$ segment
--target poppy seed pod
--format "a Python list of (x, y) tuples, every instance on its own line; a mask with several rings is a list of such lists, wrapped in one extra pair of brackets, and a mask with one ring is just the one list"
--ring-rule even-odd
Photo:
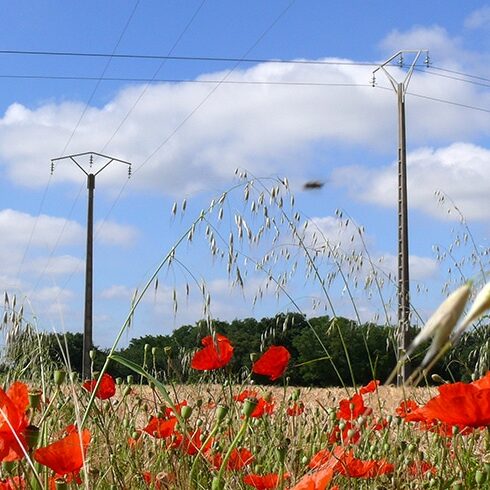
[(256, 398), (247, 398), (244, 403), (242, 411), (243, 415), (247, 418), (251, 418), (250, 417), (254, 411), (258, 404), (258, 399)]

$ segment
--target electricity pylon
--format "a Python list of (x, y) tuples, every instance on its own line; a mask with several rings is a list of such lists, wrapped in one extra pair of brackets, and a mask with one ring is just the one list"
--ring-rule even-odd
[[(425, 65), (429, 65), (429, 57), (428, 50), (404, 50), (398, 52), (376, 68), (373, 72), (372, 83), (375, 87), (375, 76), (377, 71), (382, 70), (387, 77), (397, 95), (398, 109), (398, 325), (397, 329), (398, 349), (397, 358), (400, 359), (407, 350), (410, 342), (408, 335), (410, 324), (409, 270), (408, 216), (408, 202), (406, 156), (405, 96), (416, 64), (422, 54), (425, 53)], [(394, 60), (398, 58), (398, 66), (403, 67), (405, 54), (410, 55), (412, 59), (407, 73), (403, 81), (399, 82), (388, 72), (388, 68)], [(409, 365), (405, 362), (398, 373), (397, 385), (403, 384), (408, 377), (409, 371)]]
[[(86, 379), (90, 377), (91, 373), (91, 368), (90, 352), (93, 348), (93, 246), (93, 206), (94, 200), (95, 178), (100, 173), (113, 162), (118, 162), (128, 165), (128, 179), (131, 175), (131, 163), (109, 156), (94, 152), (85, 152), (51, 159), (51, 173), (54, 173), (55, 162), (67, 159), (71, 160), (87, 177), (88, 201), (87, 224), (86, 257), (85, 290), (84, 324), (83, 343), (82, 372), (82, 379)], [(94, 161), (94, 156), (105, 160), (100, 169), (94, 173), (91, 171)], [(89, 172), (75, 158), (89, 157)]]

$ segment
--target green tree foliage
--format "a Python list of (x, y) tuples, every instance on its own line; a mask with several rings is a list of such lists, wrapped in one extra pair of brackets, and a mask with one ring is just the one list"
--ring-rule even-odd
[[(332, 318), (325, 316), (309, 319), (299, 314), (282, 314), (259, 320), (248, 318), (230, 322), (214, 321), (212, 326), (214, 330), (228, 337), (234, 346), (234, 356), (226, 369), (237, 381), (250, 376), (253, 355), (257, 356), (273, 344), (285, 346), (291, 352), (291, 360), (286, 374), (289, 384), (300, 386), (329, 386), (365, 384), (372, 379), (385, 380), (396, 363), (394, 344), (394, 327), (366, 323), (361, 325), (345, 318)], [(160, 379), (179, 383), (198, 380), (202, 374), (189, 369), (190, 358), (195, 350), (200, 348), (202, 338), (210, 333), (208, 324), (202, 320), (195, 325), (183, 325), (170, 335), (149, 335), (131, 340), (128, 346), (119, 351), (122, 356), (138, 364)], [(464, 339), (450, 355), (436, 366), (434, 371), (449, 380), (468, 380), (480, 359), (475, 353), (484, 345), (488, 345), (489, 326), (465, 335)], [(81, 333), (67, 333), (63, 335), (49, 334), (45, 336), (48, 341), (50, 359), (60, 366), (66, 365), (68, 359), (73, 370), (81, 372), (83, 337)], [(118, 364), (110, 366), (109, 372), (116, 377), (125, 377), (131, 373), (129, 369)], [(99, 368), (107, 352), (95, 348), (94, 371)], [(423, 346), (411, 356), (415, 365), (427, 346)], [(269, 382), (265, 377), (251, 375), (258, 383), (265, 384)], [(418, 330), (414, 327), (409, 334), (412, 338)]]

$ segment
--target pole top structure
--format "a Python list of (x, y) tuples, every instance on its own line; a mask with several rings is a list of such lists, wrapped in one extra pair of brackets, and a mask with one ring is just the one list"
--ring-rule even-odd
[[(393, 88), (397, 94), (401, 86), (402, 92), (402, 97), (404, 97), (414, 70), (419, 59), (422, 54), (425, 54), (424, 64), (427, 68), (430, 64), (429, 49), (420, 49), (418, 50), (400, 50), (373, 70), (372, 75), (372, 86), (376, 86), (376, 73), (381, 70), (385, 73)], [(405, 60), (404, 55), (412, 55), (412, 60), (403, 82), (399, 82), (391, 75), (387, 69), (388, 66), (392, 66), (392, 62), (396, 59), (398, 59), (398, 67), (405, 67)]]
[[(55, 173), (54, 172), (55, 166), (55, 162), (57, 162), (68, 159), (75, 163), (80, 170), (87, 176), (91, 174), (95, 176), (97, 175), (113, 162), (116, 162), (128, 165), (128, 178), (132, 177), (131, 176), (131, 163), (117, 158), (106, 155), (96, 152), (84, 152), (75, 154), (68, 155), (51, 159), (51, 174)], [(77, 163), (76, 158), (84, 157), (89, 156), (89, 168), (91, 168), (94, 162), (94, 157), (98, 157), (106, 160), (102, 167), (98, 169), (95, 173), (87, 172), (83, 166), (78, 162)]]

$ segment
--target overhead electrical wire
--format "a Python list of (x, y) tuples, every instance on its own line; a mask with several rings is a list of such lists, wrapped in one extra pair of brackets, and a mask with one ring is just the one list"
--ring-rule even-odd
[[(221, 85), (227, 84), (246, 85), (310, 86), (349, 87), (371, 87), (371, 84), (321, 82), (240, 80), (227, 80), (240, 63), (270, 63), (316, 65), (379, 66), (375, 63), (363, 62), (323, 60), (295, 60), (252, 58), (245, 57), (265, 35), (267, 30), (242, 58), (197, 56), (176, 56), (171, 53), (189, 25), (189, 24), (167, 55), (130, 54), (126, 53), (104, 53), (48, 51), (0, 50), (0, 55), (10, 55), (109, 58), (101, 77), (50, 75), (18, 75), (0, 74), (0, 78), (93, 81), (97, 81), (97, 85), (91, 95), (80, 118), (65, 147), (65, 151), (77, 129), (100, 83), (107, 81), (122, 82), (140, 82), (147, 83), (146, 90), (151, 83), (185, 83), (214, 84), (215, 86), (210, 92), (150, 155), (137, 167), (136, 171), (140, 170), (177, 132)], [(188, 61), (231, 62), (236, 63), (221, 80), (165, 79), (156, 77), (162, 66), (166, 61)], [(104, 76), (112, 59), (122, 59), (161, 60), (162, 63), (152, 78), (128, 77), (108, 77)], [(457, 71), (434, 66), (426, 67), (422, 69), (416, 66), (416, 69), (432, 75), (489, 88), (485, 81), (490, 83), (490, 79)], [(406, 93), (412, 96), (473, 110), (490, 113), (489, 109), (417, 93)], [(103, 147), (106, 148), (122, 126), (140, 99), (139, 98), (108, 141)], [(125, 188), (125, 183), (110, 209), (104, 221), (114, 208)], [(293, 1), (268, 29), (269, 30), (292, 5)], [(433, 73), (432, 69), (459, 76), (446, 75), (442, 73)], [(115, 51), (129, 23), (128, 22), (114, 50)], [(140, 0), (138, 0), (129, 20), (133, 15)], [(376, 85), (376, 88), (389, 90), (389, 88)], [(28, 247), (31, 243), (35, 228), (35, 224)], [(50, 254), (51, 258), (60, 240)], [(482, 82), (466, 79), (471, 78)], [(202, 7), (203, 1), (198, 10)]]
[[(147, 85), (140, 94), (134, 103), (128, 111), (123, 117), (121, 121), (111, 136), (98, 153), (103, 153), (106, 148), (126, 121), (138, 103), (139, 103), (146, 92), (149, 85)], [(169, 51), (169, 54), (171, 54), (191, 26), (195, 19), (207, 0), (203, 0), (194, 11), (190, 19), (186, 24)], [(102, 227), (107, 220), (108, 217), (114, 208), (127, 184), (127, 180), (121, 188), (109, 211), (103, 219), (97, 229), (93, 240), (96, 241)], [(154, 77), (156, 77), (167, 60), (163, 60), (154, 73)], [(79, 268), (76, 268), (65, 282), (63, 288), (65, 288)]]
[[(110, 65), (112, 58), (110, 55), (99, 78), (86, 103), (82, 112), (61, 152), (61, 156), (65, 153), (81, 123), (100, 85), (101, 81)], [(60, 242), (70, 218), (80, 197), (84, 184), (82, 184), (72, 205), (68, 216), (65, 220), (64, 224), (58, 236), (54, 246), (51, 250), (44, 268), (38, 277), (34, 288), (34, 292), (39, 285), (41, 279), (44, 275)], [(29, 238), (19, 269), (18, 276), (19, 276), (28, 251), (30, 247), (44, 204), (51, 180), (52, 176), (50, 175), (48, 182), (46, 186), (41, 200), (40, 207)], [(126, 32), (136, 12), (141, 0), (136, 0), (135, 4), (120, 34), (111, 55), (114, 55)]]
[[(254, 58), (215, 57), (203, 56), (177, 56), (173, 55), (121, 54), (122, 53), (113, 55), (113, 58), (126, 59), (155, 60), (178, 61), (197, 61), (243, 63), (274, 63), (295, 64), (318, 65), (346, 65), (369, 66), (378, 66), (377, 64), (369, 62), (336, 61), (318, 60), (301, 60)], [(44, 56), (78, 57), (99, 58), (105, 58), (111, 56), (109, 53), (72, 52), (52, 51), (36, 51), (14, 50), (0, 50), (0, 55), (21, 55)]]

